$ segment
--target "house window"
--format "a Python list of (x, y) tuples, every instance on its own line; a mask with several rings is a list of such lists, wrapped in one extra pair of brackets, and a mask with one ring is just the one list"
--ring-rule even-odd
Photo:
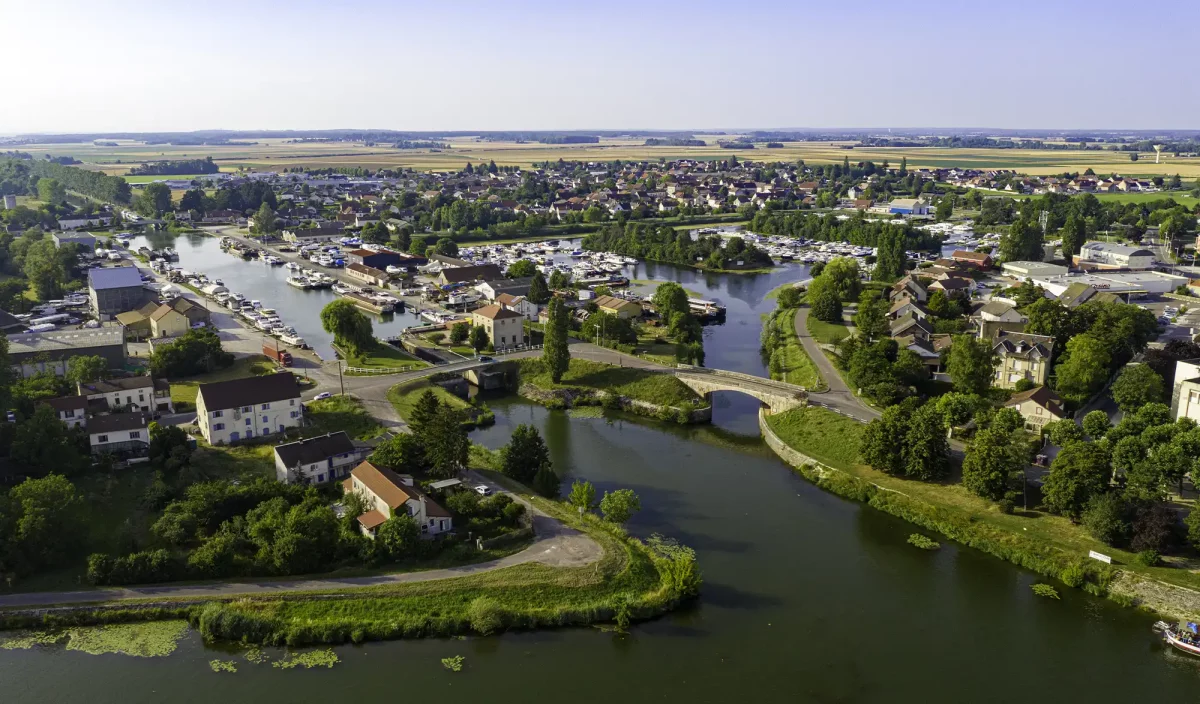
[(318, 482), (324, 482), (325, 480), (325, 475), (323, 474), (318, 474), (317, 478)]
[(294, 407), (296, 403), (296, 401), (295, 399), (291, 399), (289, 402), (289, 406), (293, 406)]
[(262, 422), (265, 424), (269, 423), (269, 419), (268, 416), (264, 416), (266, 415), (262, 416)]
[(214, 411), (211, 413), (211, 417), (215, 418), (219, 418), (223, 416), (223, 411), (217, 410), (219, 411)]
[(245, 421), (245, 425), (249, 426), (252, 425), (252, 418), (246, 418)]
[(251, 438), (255, 435), (252, 429), (246, 429), (245, 436), (245, 438)]
[(248, 412), (252, 411), (252, 406), (243, 406), (241, 409), (242, 412)]
[(1035, 407), (1035, 415), (1042, 415), (1043, 413), (1043, 408), (1039, 407)]
[(300, 412), (296, 411), (291, 411), (290, 413), (290, 417), (294, 419), (298, 417)]
[(222, 423), (216, 423), (218, 424), (214, 424), (213, 429), (215, 431), (220, 431), (225, 429), (225, 425)]
[(74, 418), (75, 413), (73, 409), (71, 409), (63, 412), (63, 416), (66, 418)]
[(261, 409), (259, 410), (267, 410), (271, 407), (269, 403), (265, 403), (261, 405)]
[(106, 435), (99, 435), (97, 439), (97, 442), (104, 443), (104, 442), (108, 442), (108, 436)]
[(129, 435), (130, 439), (139, 439), (140, 437), (140, 431), (131, 431)]

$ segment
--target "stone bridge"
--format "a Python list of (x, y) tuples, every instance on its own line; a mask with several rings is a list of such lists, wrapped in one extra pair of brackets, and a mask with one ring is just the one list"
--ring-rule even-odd
[(682, 382), (697, 393), (706, 396), (716, 391), (734, 391), (744, 393), (756, 398), (768, 406), (773, 414), (808, 405), (808, 394), (804, 388), (784, 382), (768, 379), (747, 374), (716, 369), (680, 365), (673, 373)]

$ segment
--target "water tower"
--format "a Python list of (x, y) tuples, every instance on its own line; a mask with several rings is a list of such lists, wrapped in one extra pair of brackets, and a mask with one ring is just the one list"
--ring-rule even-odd
[(1164, 145), (1160, 144), (1152, 145), (1156, 153), (1156, 159), (1155, 163), (1158, 164), (1160, 161), (1160, 156), (1163, 149)]

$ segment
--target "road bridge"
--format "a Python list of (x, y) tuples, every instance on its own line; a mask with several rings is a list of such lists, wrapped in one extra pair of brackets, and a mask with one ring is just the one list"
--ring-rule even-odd
[(728, 371), (719, 369), (680, 365), (672, 372), (680, 381), (696, 392), (705, 396), (717, 391), (733, 391), (747, 394), (766, 404), (772, 413), (779, 413), (808, 404), (808, 394), (804, 388), (788, 383), (742, 373)]

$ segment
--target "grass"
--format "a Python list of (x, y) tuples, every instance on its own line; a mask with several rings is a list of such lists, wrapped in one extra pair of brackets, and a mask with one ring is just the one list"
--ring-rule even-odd
[(424, 379), (408, 383), (397, 385), (388, 390), (387, 397), (399, 416), (407, 423), (418, 400), (428, 390), (432, 390), (440, 402), (467, 414), (464, 424), (472, 427), (489, 424), (495, 421), (494, 413), (484, 404), (476, 405), (462, 399), (438, 385)]
[[(386, 369), (400, 371), (409, 371), (429, 366), (427, 363), (389, 344), (377, 341), (374, 346), (366, 355), (345, 355), (339, 350), (349, 367), (372, 369)], [(355, 372), (348, 372), (352, 376)]]
[(629, 398), (665, 406), (677, 406), (702, 402), (701, 397), (672, 375), (627, 367), (618, 367), (580, 359), (571, 359), (568, 370), (559, 383), (554, 383), (542, 360), (533, 358), (515, 360), (519, 368), (521, 381), (545, 390), (586, 388), (605, 391)]
[(638, 336), (638, 342), (634, 351), (636, 355), (667, 366), (673, 366), (676, 362), (675, 349), (676, 345), (665, 334), (661, 341), (658, 335), (650, 333), (644, 333)]
[(345, 396), (333, 396), (325, 399), (312, 401), (307, 404), (306, 418), (308, 423), (305, 435), (318, 435), (335, 432), (344, 431), (353, 439), (368, 440), (377, 437), (383, 433), (384, 429), (367, 411), (357, 399)]
[(212, 174), (188, 174), (186, 175), (125, 175), (124, 177), (127, 182), (131, 184), (144, 184), (162, 180), (193, 180), (206, 177), (213, 176)]
[(248, 481), (259, 477), (274, 478), (276, 474), (273, 451), (275, 443), (263, 443), (259, 444), (242, 444), (219, 446), (200, 445), (192, 455), (192, 466), (208, 480), (227, 479), (231, 480)]
[(839, 341), (849, 336), (849, 329), (845, 324), (837, 323), (829, 323), (819, 320), (810, 313), (807, 319), (807, 327), (809, 334), (819, 342), (826, 344), (835, 344)]
[(171, 397), (177, 411), (181, 409), (181, 403), (184, 408), (194, 408), (199, 385), (203, 383), (211, 383), (274, 373), (277, 367), (270, 359), (263, 355), (252, 355), (247, 357), (239, 358), (229, 367), (206, 374), (180, 379), (171, 383)]
[[(659, 280), (637, 279), (631, 279), (629, 284), (634, 285), (647, 286), (657, 288), (657, 286), (666, 282)], [(682, 287), (689, 297), (705, 299), (705, 294), (702, 292), (684, 287)]]
[(822, 389), (825, 383), (818, 369), (803, 347), (796, 333), (794, 324), (796, 308), (776, 309), (765, 324), (775, 326), (781, 333), (779, 346), (772, 352), (772, 362), (779, 362), (780, 371), (771, 371), (772, 378), (816, 390)]
[[(1167, 566), (1147, 567), (1137, 563), (1135, 553), (1106, 545), (1092, 538), (1082, 526), (1073, 524), (1066, 518), (1033, 509), (1004, 514), (995, 503), (969, 493), (960, 483), (930, 483), (895, 478), (860, 463), (859, 450), (864, 424), (821, 408), (806, 407), (767, 417), (767, 424), (786, 444), (822, 463), (856, 478), (924, 504), (927, 510), (969, 525), (978, 525), (990, 534), (992, 541), (1031, 545), (1043, 550), (1047, 548), (1069, 557), (1084, 560), (1092, 550), (1111, 556), (1118, 568), (1191, 589), (1200, 589), (1200, 574), (1191, 569)], [(889, 511), (905, 519), (903, 512)]]

